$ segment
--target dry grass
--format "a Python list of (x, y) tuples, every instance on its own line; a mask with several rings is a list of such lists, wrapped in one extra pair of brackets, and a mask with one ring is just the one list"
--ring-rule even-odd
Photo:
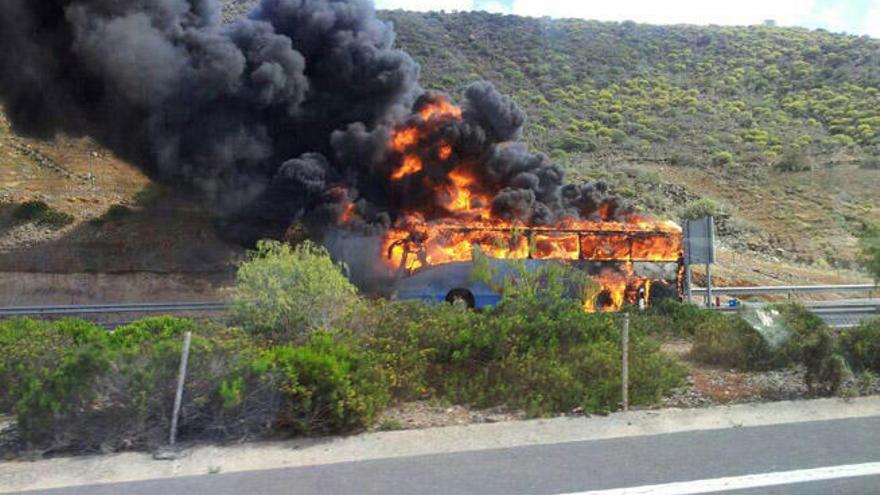
[(835, 268), (852, 264), (857, 252), (856, 234), (865, 223), (880, 223), (880, 190), (876, 186), (880, 179), (880, 171), (861, 169), (856, 163), (822, 165), (811, 171), (792, 173), (779, 173), (768, 169), (755, 174), (734, 174), (693, 167), (670, 167), (646, 164), (639, 167), (659, 173), (666, 182), (684, 185), (693, 194), (715, 200), (733, 213), (737, 220), (750, 226), (741, 236), (746, 243), (769, 245), (772, 249), (769, 256), (756, 256), (750, 252), (721, 254), (722, 266), (719, 275), (732, 280), (778, 283), (807, 279), (811, 282), (857, 281), (864, 278), (854, 272)]

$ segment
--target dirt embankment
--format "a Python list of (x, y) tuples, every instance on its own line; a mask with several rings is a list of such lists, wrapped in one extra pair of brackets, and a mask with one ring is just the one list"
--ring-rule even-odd
[(12, 205), (0, 207), (0, 243), (0, 306), (190, 301), (218, 300), (222, 298), (222, 289), (230, 285), (234, 276), (235, 264), (242, 254), (243, 249), (222, 240), (214, 218), (207, 211), (166, 198), (146, 207), (131, 203), (127, 206), (118, 205), (98, 216), (68, 207), (63, 211), (79, 214), (75, 223), (59, 230), (28, 223), (17, 223), (11, 216)]
[(65, 305), (166, 302), (194, 302), (222, 300), (225, 296), (223, 288), (231, 284), (232, 275), (216, 274), (164, 274), (140, 272), (111, 274), (103, 273), (50, 273), (0, 272), (0, 306)]
[[(228, 285), (242, 249), (222, 240), (214, 216), (195, 200), (157, 187), (135, 168), (115, 157), (89, 139), (60, 136), (50, 141), (20, 137), (13, 132), (0, 107), (0, 306), (40, 304), (73, 304), (127, 302), (189, 301), (216, 299), (218, 287)], [(73, 216), (73, 223), (60, 229), (15, 219), (16, 207), (28, 201), (43, 201), (52, 209)]]

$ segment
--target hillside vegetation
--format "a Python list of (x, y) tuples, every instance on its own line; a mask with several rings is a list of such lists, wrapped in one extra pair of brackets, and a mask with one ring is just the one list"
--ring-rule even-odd
[[(715, 211), (723, 244), (733, 252), (746, 254), (742, 267), (765, 263), (750, 275), (731, 273), (726, 278), (743, 280), (770, 272), (790, 272), (792, 261), (819, 270), (855, 267), (858, 235), (868, 224), (880, 221), (880, 40), (796, 28), (664, 26), (573, 20), (534, 19), (483, 13), (416, 13), (392, 11), (379, 14), (396, 25), (397, 44), (422, 64), (422, 86), (447, 92), (458, 98), (472, 80), (489, 79), (525, 109), (529, 117), (524, 139), (566, 167), (572, 180), (603, 178), (649, 213), (676, 219), (694, 211), (694, 202)], [(0, 203), (0, 228), (16, 205), (36, 199), (79, 220), (99, 218), (117, 203), (137, 207), (135, 195), (147, 185), (144, 177), (88, 140), (61, 138), (50, 144), (14, 136), (0, 114)], [(58, 230), (20, 226), (0, 234), (0, 250), (16, 249), (42, 238), (60, 237), (77, 225)], [(224, 14), (229, 21), (255, 4), (252, 0), (227, 0)], [(110, 230), (89, 228), (88, 239), (115, 235)]]
[(394, 11), (382, 14), (396, 25), (399, 45), (422, 65), (424, 86), (459, 95), (471, 79), (489, 79), (525, 109), (529, 117), (524, 139), (568, 168), (574, 178), (606, 178), (651, 213), (680, 218), (689, 203), (704, 196), (717, 202), (723, 239), (733, 247), (800, 262), (852, 266), (857, 234), (867, 222), (880, 221), (880, 87), (880, 40), (803, 29), (762, 26), (735, 27), (661, 26), (576, 20), (537, 19), (481, 13), (417, 13)]
[(480, 13), (428, 14), (389, 12), (384, 15), (396, 24), (399, 44), (421, 63), (428, 86), (457, 91), (475, 78), (489, 78), (527, 110), (531, 120), (526, 139), (564, 160), (566, 154), (592, 151), (662, 159), (684, 165), (704, 162), (719, 165), (734, 163), (763, 164), (779, 160), (788, 150), (811, 156), (844, 153), (856, 159), (878, 154), (880, 137), (880, 40), (796, 28), (663, 26), (572, 20), (557, 21)]

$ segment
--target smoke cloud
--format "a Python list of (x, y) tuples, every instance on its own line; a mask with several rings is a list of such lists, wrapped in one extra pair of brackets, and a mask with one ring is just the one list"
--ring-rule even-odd
[[(417, 112), (444, 97), (419, 87), (419, 67), (408, 54), (394, 48), (393, 26), (376, 18), (372, 0), (264, 0), (248, 16), (230, 24), (222, 24), (217, 0), (3, 0), (0, 12), (0, 97), (17, 132), (48, 138), (59, 132), (92, 137), (160, 182), (193, 186), (217, 209), (249, 219), (241, 236), (249, 239), (277, 232), (296, 218), (315, 226), (337, 225), (357, 211), (356, 227), (377, 232), (391, 225), (401, 212), (425, 207), (453, 169), (464, 166), (478, 179), (495, 215), (535, 224), (550, 224), (564, 217), (622, 218), (632, 211), (609, 193), (606, 184), (564, 185), (564, 170), (519, 142), (526, 116), (510, 98), (502, 95), (488, 82), (477, 82), (467, 88), (462, 117), (430, 128), (435, 144), (448, 143), (453, 149), (451, 156), (438, 160), (436, 147), (424, 149), (425, 170), (394, 184), (389, 179), (397, 158), (388, 143), (398, 126), (421, 119)], [(428, 207), (429, 217), (443, 217), (443, 207)]]

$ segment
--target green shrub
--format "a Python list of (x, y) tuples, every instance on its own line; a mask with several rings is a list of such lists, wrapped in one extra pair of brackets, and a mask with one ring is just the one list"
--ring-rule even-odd
[(266, 433), (271, 425), (272, 400), (265, 398), (265, 390), (255, 390), (248, 407), (229, 407), (229, 396), (224, 394), (223, 384), (242, 382), (247, 365), (259, 354), (253, 343), (242, 331), (201, 323), (172, 319), (164, 325), (156, 325), (162, 319), (152, 319), (138, 328), (137, 323), (127, 327), (122, 337), (111, 339), (111, 366), (98, 382), (97, 390), (107, 402), (91, 414), (73, 416), (65, 427), (67, 431), (79, 431), (81, 445), (107, 445), (114, 449), (142, 446), (154, 447), (163, 443), (170, 429), (170, 415), (173, 405), (182, 348), (182, 333), (186, 330), (193, 332), (181, 409), (178, 437), (182, 440), (193, 438), (227, 438)]
[(40, 218), (44, 213), (50, 209), (50, 208), (44, 201), (32, 200), (20, 204), (13, 210), (13, 218), (22, 221), (34, 221)]
[(762, 369), (768, 367), (772, 358), (770, 350), (761, 335), (757, 332), (744, 320), (736, 316), (731, 316), (719, 313), (713, 313), (707, 317), (700, 320), (694, 328), (694, 340), (691, 352), (691, 358), (703, 363), (743, 369)]
[(551, 159), (555, 162), (566, 162), (569, 157), (568, 152), (559, 148), (555, 148), (551, 150), (549, 155)]
[(797, 148), (790, 148), (784, 153), (774, 165), (776, 169), (782, 172), (793, 172), (808, 171), (813, 168), (812, 158), (803, 149)]
[(58, 229), (73, 223), (74, 219), (72, 215), (56, 210), (52, 208), (42, 201), (28, 201), (17, 206), (13, 212), (13, 218), (20, 222), (32, 222), (36, 224), (53, 228)]
[(303, 346), (287, 345), (274, 347), (264, 352), (252, 365), (253, 372), (264, 382), (271, 382), (280, 395), (280, 404), (274, 422), (276, 429), (297, 433), (313, 433), (344, 432), (365, 428), (372, 423), (389, 399), (388, 387), (380, 368), (376, 366), (369, 355), (359, 349), (356, 343), (336, 338), (329, 333), (315, 332)]
[(810, 390), (818, 389), (827, 393), (836, 393), (845, 377), (846, 365), (842, 358), (834, 353), (833, 337), (830, 329), (823, 320), (803, 306), (796, 304), (781, 304), (772, 307), (780, 312), (787, 327), (792, 333), (776, 359), (783, 364), (800, 363), (806, 368), (806, 382)]
[[(402, 387), (406, 396), (433, 396), (453, 402), (485, 407), (502, 405), (525, 409), (530, 416), (564, 412), (580, 407), (589, 412), (605, 412), (616, 409), (620, 400), (621, 360), (620, 324), (613, 315), (584, 313), (581, 298), (566, 298), (565, 269), (561, 267), (563, 277), (557, 280), (556, 271), (505, 280), (504, 300), (495, 308), (477, 312), (464, 310), (451, 305), (395, 304), (379, 308), (365, 341), (369, 350), (378, 355), (409, 383), (418, 384), (413, 388)], [(681, 382), (685, 373), (679, 365), (659, 352), (659, 345), (644, 332), (634, 326), (631, 339), (631, 396), (634, 404), (653, 405), (667, 392)]]
[(627, 134), (623, 131), (619, 129), (612, 129), (610, 133), (610, 138), (612, 143), (619, 144), (623, 143), (627, 138)]
[(688, 204), (684, 210), (681, 216), (683, 220), (693, 220), (709, 216), (717, 216), (720, 211), (720, 207), (716, 202), (709, 198), (701, 198)]
[(839, 341), (840, 350), (847, 359), (853, 371), (860, 372), (867, 370), (880, 374), (880, 319), (872, 319), (861, 323), (856, 327), (843, 330), (839, 336)]
[(712, 164), (718, 166), (730, 165), (733, 161), (733, 154), (727, 151), (719, 151), (712, 155)]
[(29, 382), (34, 380), (36, 376), (44, 376), (54, 373), (75, 350), (100, 340), (103, 336), (104, 330), (91, 324), (77, 320), (63, 320), (51, 323), (23, 318), (0, 321), (0, 382), (4, 386), (0, 395), (0, 412), (12, 412), (16, 403), (21, 399)]
[(580, 135), (567, 132), (550, 144), (550, 149), (558, 149), (568, 153), (585, 153), (595, 151), (597, 147), (596, 143), (593, 139), (586, 135)]
[(285, 244), (273, 241), (261, 241), (246, 261), (239, 266), (231, 315), (247, 330), (256, 333), (269, 335), (286, 340), (304, 340), (311, 331), (322, 328), (327, 329), (340, 325), (360, 301), (357, 290), (345, 276), (342, 267), (331, 260), (326, 250), (308, 241), (293, 248)]
[(807, 382), (808, 388), (812, 391), (818, 391), (827, 395), (837, 394), (850, 372), (845, 359), (839, 354), (831, 354), (828, 359), (820, 362), (820, 365), (814, 374), (810, 375), (810, 369), (808, 368)]
[(262, 400), (263, 408), (252, 407), (256, 398), (251, 398), (251, 407), (226, 411), (221, 385), (244, 375), (245, 365), (255, 358), (256, 352), (246, 335), (238, 331), (172, 318), (153, 318), (119, 328), (118, 334), (109, 335), (103, 328), (78, 320), (39, 322), (23, 319), (0, 323), (0, 376), (6, 388), (2, 399), (4, 410), (15, 414), (20, 437), (34, 448), (75, 450), (116, 449), (160, 445), (167, 438), (184, 330), (194, 331), (181, 414), (180, 438), (226, 438), (251, 432), (267, 432), (275, 413), (271, 400)]
[(522, 306), (543, 306), (545, 311), (555, 311), (560, 304), (567, 307), (568, 303), (575, 301), (582, 305), (585, 297), (592, 299), (598, 294), (600, 286), (583, 271), (566, 264), (554, 262), (543, 263), (536, 267), (530, 267), (524, 262), (511, 260), (501, 261), (492, 261), (489, 257), (477, 250), (473, 257), (473, 267), (471, 275), (473, 279), (486, 284), (502, 295), (502, 300), (499, 306), (503, 310), (508, 308), (514, 311), (531, 309)]
[[(451, 400), (486, 406), (502, 404), (523, 408), (532, 416), (567, 411), (580, 407), (589, 412), (605, 412), (616, 409), (620, 399), (621, 348), (619, 323), (610, 315), (585, 313), (577, 301), (563, 302), (552, 311), (541, 310), (542, 306), (531, 301), (519, 301), (499, 308), (494, 314), (482, 316), (469, 327), (460, 328), (438, 351), (431, 376), (443, 378), (433, 386), (443, 395)], [(631, 336), (632, 403), (646, 405), (656, 403), (665, 392), (680, 383), (683, 375), (680, 367), (659, 353), (659, 346), (644, 334), (634, 331)]]
[(859, 259), (866, 269), (873, 277), (876, 282), (880, 283), (880, 226), (871, 226), (866, 229), (859, 238)]
[(669, 164), (673, 166), (690, 167), (694, 167), (698, 165), (700, 161), (696, 156), (690, 153), (684, 152), (677, 152), (672, 154), (669, 158)]
[(117, 346), (129, 346), (136, 345), (142, 342), (182, 337), (185, 332), (195, 330), (197, 326), (193, 320), (164, 315), (166, 316), (151, 317), (142, 319), (117, 328), (108, 338)]
[(699, 322), (694, 331), (694, 343), (690, 354), (695, 360), (706, 363), (748, 370), (773, 369), (801, 363), (806, 370), (805, 379), (809, 390), (827, 393), (836, 393), (846, 376), (846, 364), (842, 357), (834, 353), (832, 336), (829, 327), (818, 317), (801, 305), (785, 304), (772, 306), (770, 310), (778, 311), (786, 329), (789, 333), (778, 347), (771, 347), (762, 334), (740, 317), (715, 313)]
[(653, 333), (668, 333), (692, 338), (696, 332), (696, 328), (706, 319), (713, 318), (715, 313), (711, 310), (705, 309), (690, 303), (682, 303), (672, 299), (665, 299), (649, 308), (644, 316), (637, 314), (632, 323), (637, 325), (643, 323), (647, 326), (646, 331)]
[(471, 326), (472, 320), (479, 319), (480, 315), (448, 304), (430, 305), (419, 302), (378, 302), (374, 305), (362, 307), (355, 319), (359, 323), (354, 332), (362, 337), (363, 344), (375, 357), (384, 370), (393, 396), (398, 399), (409, 400), (428, 397), (434, 392), (428, 384), (428, 367), (456, 327)]
[(45, 343), (55, 344), (56, 348), (48, 355), (40, 358), (40, 363), (35, 365), (19, 361), (17, 368), (21, 378), (11, 389), (19, 436), (29, 443), (64, 448), (70, 443), (71, 432), (59, 425), (75, 418), (78, 412), (84, 410), (98, 395), (95, 385), (98, 378), (111, 364), (104, 338), (105, 331), (91, 324), (75, 320), (67, 320), (47, 325), (45, 332), (41, 332)]

